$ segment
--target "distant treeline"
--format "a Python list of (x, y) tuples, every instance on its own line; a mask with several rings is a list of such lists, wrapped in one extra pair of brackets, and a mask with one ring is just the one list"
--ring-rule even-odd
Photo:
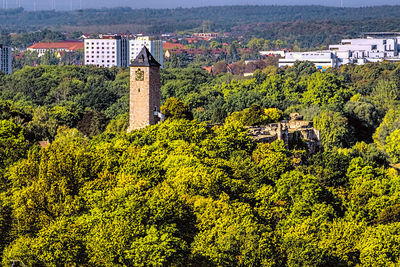
[[(27, 11), (22, 8), (4, 10), (0, 11), (0, 26), (16, 31), (29, 29), (31, 30), (49, 26), (60, 25), (78, 26), (99, 25), (133, 24), (142, 26), (144, 30), (149, 31), (160, 32), (182, 30), (198, 27), (201, 22), (205, 20), (214, 22), (215, 30), (228, 30), (234, 26), (258, 22), (278, 22), (323, 20), (346, 21), (352, 21), (386, 19), (384, 20), (397, 19), (400, 11), (400, 6), (386, 6), (355, 8), (343, 8), (316, 6), (221, 6), (219, 7), (183, 8), (169, 9), (133, 9), (125, 7), (108, 9), (89, 9), (73, 11), (41, 11), (35, 12)], [(384, 27), (388, 25), (380, 25)]]
[(337, 42), (344, 37), (356, 37), (367, 31), (400, 31), (400, 19), (398, 15), (400, 11), (400, 6), (386, 6), (355, 8), (343, 8), (316, 6), (222, 6), (220, 7), (184, 8), (168, 9), (133, 9), (129, 8), (95, 9), (89, 9), (73, 11), (41, 11), (35, 12), (27, 11), (22, 8), (4, 10), (0, 11), (0, 29), (3, 34), (12, 33), (32, 32), (47, 29), (68, 32), (88, 32), (92, 33), (101, 32), (143, 32), (149, 34), (158, 34), (168, 32), (175, 32), (186, 33), (202, 31), (203, 22), (207, 22), (207, 31), (228, 32), (233, 34), (232, 39), (241, 36), (247, 39), (254, 37), (260, 37), (272, 40), (281, 39), (289, 44), (296, 45), (302, 48), (311, 48)]

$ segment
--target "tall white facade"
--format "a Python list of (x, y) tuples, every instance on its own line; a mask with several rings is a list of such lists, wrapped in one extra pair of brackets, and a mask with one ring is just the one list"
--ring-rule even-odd
[(11, 48), (6, 46), (0, 45), (0, 70), (5, 73), (7, 74), (11, 74), (12, 72), (12, 53)]
[(85, 65), (94, 65), (100, 67), (115, 67), (113, 66), (121, 67), (121, 59), (119, 55), (120, 52), (121, 40), (115, 39), (85, 39)]
[(144, 37), (139, 37), (133, 40), (129, 40), (129, 58), (131, 63), (137, 56), (143, 47), (144, 46), (147, 48), (161, 66), (162, 69), (163, 65), (163, 47), (162, 40), (155, 40), (150, 37), (146, 36)]
[(128, 67), (130, 64), (137, 56), (143, 47), (146, 46), (147, 48), (158, 62), (163, 66), (163, 46), (161, 40), (154, 40), (149, 37), (139, 37), (133, 40), (129, 40), (128, 38), (115, 35), (116, 36), (108, 36), (102, 39), (85, 39), (85, 65), (94, 65), (100, 67)]

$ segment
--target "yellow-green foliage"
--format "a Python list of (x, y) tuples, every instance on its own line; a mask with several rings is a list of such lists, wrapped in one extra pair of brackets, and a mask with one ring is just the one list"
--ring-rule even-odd
[[(389, 164), (399, 162), (400, 125), (397, 99), (387, 100), (384, 95), (393, 96), (400, 81), (400, 66), (389, 63), (348, 66), (319, 73), (311, 62), (300, 62), (292, 67), (250, 79), (232, 80), (232, 75), (220, 75), (215, 79), (199, 68), (162, 70), (162, 94), (172, 118), (160, 124), (127, 133), (128, 91), (129, 72), (115, 69), (111, 70), (76, 66), (26, 68), (9, 76), (1, 76), (0, 97), (17, 101), (0, 101), (0, 253), (2, 266), (60, 266), (330, 266), (399, 266), (400, 177), (398, 171)], [(281, 120), (283, 115), (300, 110), (320, 128), (323, 148), (313, 156), (302, 150), (292, 150), (281, 140), (268, 143), (256, 143), (248, 134), (246, 125), (260, 125)], [(51, 140), (47, 147), (37, 146), (37, 140)], [(194, 111), (196, 120), (187, 119), (190, 111)], [(231, 114), (223, 125), (213, 123), (223, 121), (227, 114)], [(249, 45), (260, 46), (259, 40), (254, 40)], [(372, 143), (372, 133), (380, 123), (377, 130)]]
[(267, 108), (269, 109), (264, 109), (264, 111), (263, 120), (268, 123), (270, 123), (277, 122), (281, 120), (283, 116), (283, 112), (280, 110), (276, 108)]
[(252, 105), (251, 107), (237, 112), (233, 112), (230, 116), (226, 118), (226, 123), (234, 122), (238, 122), (245, 126), (250, 126), (263, 125), (274, 122), (278, 122), (283, 116), (283, 112), (276, 108), (272, 108), (264, 109), (257, 105)]

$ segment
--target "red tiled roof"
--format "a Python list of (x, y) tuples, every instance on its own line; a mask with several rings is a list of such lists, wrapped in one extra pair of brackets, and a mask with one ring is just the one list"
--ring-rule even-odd
[(213, 68), (212, 66), (207, 67), (209, 66), (202, 66), (202, 69), (206, 70), (208, 73), (211, 73)]
[(28, 48), (32, 49), (62, 49), (75, 50), (84, 49), (84, 42), (80, 41), (67, 41), (63, 42), (54, 42), (48, 43), (40, 42), (33, 45)]
[(185, 49), (185, 46), (181, 44), (177, 43), (168, 42), (164, 42), (163, 45), (163, 49), (169, 50), (170, 49)]
[(213, 54), (219, 54), (225, 52), (226, 54), (226, 49), (220, 48), (216, 49), (212, 49), (210, 50), (202, 49), (168, 49), (168, 51), (172, 54), (179, 54), (186, 53), (192, 55), (204, 54), (208, 52), (208, 51), (212, 53)]

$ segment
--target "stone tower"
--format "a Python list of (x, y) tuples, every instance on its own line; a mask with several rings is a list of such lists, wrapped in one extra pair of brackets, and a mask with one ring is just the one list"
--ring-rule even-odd
[(149, 125), (153, 125), (159, 122), (161, 117), (160, 108), (160, 65), (154, 58), (145, 46), (144, 46), (134, 61), (130, 64), (130, 100), (129, 123), (128, 132), (145, 127)]

